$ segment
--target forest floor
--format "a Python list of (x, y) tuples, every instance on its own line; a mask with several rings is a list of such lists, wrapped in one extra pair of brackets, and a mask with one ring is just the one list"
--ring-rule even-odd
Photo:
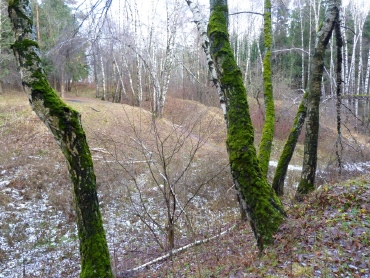
[[(117, 277), (357, 277), (370, 278), (370, 175), (366, 174), (370, 170), (368, 136), (352, 132), (346, 134), (343, 175), (339, 178), (335, 163), (335, 117), (328, 115), (321, 118), (318, 182), (321, 186), (301, 203), (295, 203), (292, 198), (299, 175), (297, 168), (301, 162), (303, 152), (302, 135), (292, 162), (295, 166), (289, 175), (283, 200), (288, 216), (275, 237), (274, 245), (266, 249), (262, 255), (258, 254), (253, 234), (248, 224), (240, 222), (234, 193), (228, 171), (225, 144), (226, 133), (221, 111), (217, 108), (207, 107), (195, 102), (168, 98), (164, 119), (153, 124), (149, 111), (140, 108), (106, 102), (86, 97), (70, 96), (64, 100), (82, 113), (82, 120), (92, 152), (98, 184), (99, 197), (112, 260), (112, 265)], [(64, 160), (56, 144), (48, 131), (31, 111), (25, 94), (12, 92), (0, 96), (0, 277), (78, 277), (79, 269), (78, 244), (69, 179)], [(185, 220), (179, 220), (176, 238), (176, 248), (212, 237), (211, 241), (193, 247), (135, 271), (126, 272), (166, 254), (155, 242), (155, 238), (133, 211), (127, 196), (128, 184), (135, 183), (143, 184), (142, 194), (149, 196), (144, 201), (149, 203), (155, 214), (162, 215), (162, 202), (157, 193), (159, 187), (149, 179), (141, 161), (143, 156), (129, 141), (136, 142), (142, 140), (148, 149), (159, 145), (150, 138), (153, 128), (161, 139), (163, 134), (172, 145), (185, 146), (185, 150), (179, 152), (179, 157), (174, 156), (173, 172), (180, 173), (185, 159), (195, 146), (200, 146), (195, 155), (185, 181), (178, 185), (189, 190), (211, 175), (212, 181), (201, 188), (187, 209), (194, 226), (190, 232)], [(277, 126), (272, 159), (277, 160), (295, 112), (292, 105), (277, 101)], [(252, 114), (258, 142), (261, 115), (258, 105), (251, 100)], [(131, 181), (122, 160), (131, 159), (132, 170), (138, 178)], [(158, 240), (165, 241), (165, 236), (156, 231)], [(325, 111), (330, 111), (333, 107), (324, 107)]]
[(261, 256), (256, 247), (254, 238), (248, 225), (244, 223), (238, 223), (236, 227), (226, 234), (212, 241), (190, 249), (183, 253), (153, 265), (135, 274), (131, 277), (295, 277), (370, 277), (370, 184), (370, 175), (337, 184), (322, 186), (319, 190), (312, 194), (302, 203), (287, 206), (288, 217), (276, 235), (274, 244), (265, 250)]

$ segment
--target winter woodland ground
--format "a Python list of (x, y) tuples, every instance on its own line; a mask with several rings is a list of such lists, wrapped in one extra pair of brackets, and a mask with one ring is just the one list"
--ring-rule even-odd
[[(66, 103), (80, 111), (94, 159), (100, 202), (113, 268), (117, 277), (370, 277), (370, 202), (368, 134), (347, 133), (343, 175), (339, 178), (335, 165), (334, 145), (335, 135), (334, 109), (329, 102), (323, 105), (320, 132), (318, 189), (302, 203), (291, 201), (298, 180), (303, 148), (303, 135), (294, 155), (283, 202), (289, 216), (275, 236), (275, 243), (260, 257), (250, 228), (239, 220), (239, 211), (230, 176), (225, 145), (225, 126), (221, 110), (191, 101), (172, 98), (168, 100), (163, 119), (154, 122), (147, 109), (102, 101), (81, 94), (67, 96)], [(70, 183), (64, 160), (52, 136), (30, 109), (26, 95), (18, 92), (5, 92), (0, 99), (0, 277), (77, 277), (79, 272), (79, 254)], [(175, 211), (175, 248), (228, 231), (220, 237), (134, 272), (127, 271), (166, 254), (166, 209), (161, 190), (165, 185), (158, 178), (166, 170), (175, 183), (179, 201), (184, 207)], [(298, 105), (292, 102), (276, 100), (277, 116), (273, 160), (277, 160)], [(257, 102), (251, 98), (252, 115), (256, 128), (256, 142), (258, 142), (263, 118)], [(163, 158), (170, 158), (167, 168), (163, 169)], [(274, 170), (272, 161), (270, 171)]]

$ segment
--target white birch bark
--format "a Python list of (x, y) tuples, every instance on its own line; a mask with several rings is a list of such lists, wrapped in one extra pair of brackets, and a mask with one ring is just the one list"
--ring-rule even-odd
[(315, 25), (315, 29), (317, 32), (319, 28), (320, 12), (321, 4), (321, 0), (313, 0), (314, 16)]
[[(369, 94), (369, 87), (370, 69), (370, 48), (369, 48), (366, 71), (364, 85), (364, 95), (366, 95), (367, 96), (365, 104), (364, 111), (365, 115), (369, 115), (369, 106), (370, 102), (368, 98)], [(365, 118), (365, 123), (367, 128), (369, 120)]]
[(353, 43), (352, 53), (350, 66), (349, 67), (348, 79), (349, 85), (349, 89), (351, 93), (352, 91), (352, 95), (354, 95), (356, 90), (355, 89), (355, 75), (356, 57), (356, 51), (357, 39), (358, 37), (356, 36)]
[(65, 92), (65, 71), (63, 63), (61, 66), (61, 70), (60, 85), (60, 95), (63, 99)]
[(106, 82), (105, 71), (104, 66), (103, 59), (101, 51), (100, 43), (98, 41), (98, 50), (100, 61), (101, 71), (102, 81), (102, 85), (103, 91), (102, 100), (106, 100)]
[(172, 23), (171, 25), (171, 20), (167, 4), (166, 3), (167, 17), (167, 42), (163, 70), (161, 73), (161, 77), (162, 84), (159, 99), (157, 99), (158, 103), (158, 110), (157, 112), (159, 117), (162, 117), (163, 113), (164, 105), (166, 98), (170, 79), (172, 70), (174, 54), (175, 39), (176, 39), (177, 24), (179, 13), (179, 3), (177, 0), (176, 4), (175, 11), (173, 15)]
[[(2, 8), (2, 3), (0, 0), (0, 57), (1, 59), (2, 47), (1, 43), (2, 39), (2, 14), (3, 6)], [(3, 93), (2, 82), (0, 79), (0, 96)]]
[(311, 37), (312, 29), (312, 0), (310, 0), (309, 11), (309, 34), (308, 51), (308, 60), (307, 77), (307, 84), (310, 84), (311, 78), (310, 79), (311, 65), (311, 53), (312, 35)]
[(130, 68), (127, 58), (128, 55), (123, 55), (123, 62), (126, 69), (128, 80), (129, 78), (129, 82), (132, 95), (135, 96), (135, 92), (134, 85), (132, 77)]
[(211, 75), (212, 80), (216, 88), (219, 98), (220, 104), (226, 121), (226, 106), (225, 99), (226, 99), (219, 80), (218, 79), (217, 74), (214, 63), (211, 56), (210, 49), (210, 42), (207, 33), (207, 26), (203, 18), (197, 5), (196, 1), (190, 0), (185, 0), (187, 3), (193, 15), (194, 21), (197, 27), (200, 36), (201, 42), (202, 47), (206, 55), (207, 62)]
[[(362, 41), (363, 29), (367, 13), (359, 2), (352, 2), (350, 5), (351, 13), (353, 16), (355, 31), (353, 47), (351, 62), (350, 73), (350, 89), (354, 95), (361, 95), (362, 79), (362, 70), (363, 66), (362, 51)], [(359, 100), (359, 99), (355, 97), (353, 101), (354, 101), (355, 124), (355, 128), (357, 131), (358, 125)], [(357, 81), (356, 78), (356, 61), (358, 58), (357, 71)], [(359, 52), (356, 56), (357, 44), (359, 48)]]
[[(352, 47), (352, 51), (351, 62), (349, 68), (348, 75), (347, 79), (349, 88), (349, 92), (352, 92), (352, 95), (355, 94), (355, 76), (356, 56), (356, 51), (358, 39), (359, 38), (358, 35), (355, 34), (354, 37), (353, 45)], [(354, 20), (355, 32), (356, 34), (357, 32), (357, 17), (354, 17)]]
[(244, 83), (246, 87), (247, 83), (247, 79), (249, 75), (250, 76), (249, 72), (250, 64), (250, 50), (251, 46), (250, 48), (249, 38), (247, 38), (246, 43), (247, 52), (246, 55), (245, 67), (244, 78)]
[(363, 48), (362, 36), (363, 34), (363, 26), (360, 26), (359, 33), (359, 55), (358, 59), (359, 59), (358, 63), (357, 82), (357, 95), (360, 95), (362, 92), (363, 91), (362, 87), (363, 71), (363, 52), (362, 54)]
[(364, 95), (369, 95), (369, 86), (370, 70), (370, 47), (369, 49), (367, 61), (367, 64), (365, 77), (364, 88)]
[[(302, 13), (303, 7), (301, 0), (299, 3), (300, 8), (299, 6), (300, 27), (301, 31), (301, 47), (304, 51), (304, 34), (303, 21), (303, 17)], [(301, 76), (302, 74), (301, 80), (302, 84), (301, 87), (304, 91), (305, 89), (305, 54), (302, 50), (301, 56), (302, 61), (301, 66)]]
[[(2, 41), (2, 12), (3, 8), (2, 6), (2, 2), (0, 0), (0, 42)], [(2, 47), (1, 42), (0, 44), (0, 56), (2, 51)], [(1, 80), (0, 82), (0, 88), (1, 86)]]
[(98, 75), (97, 57), (96, 48), (95, 44), (94, 43), (92, 47), (93, 65), (94, 77), (95, 87), (96, 93), (95, 91), (96, 98), (99, 98), (100, 96), (99, 88)]
[(129, 270), (126, 272), (134, 272), (149, 266), (153, 264), (161, 261), (171, 257), (188, 249), (211, 241), (212, 240), (216, 239), (224, 235), (233, 230), (236, 226), (237, 225), (235, 225), (230, 228), (216, 235), (202, 240), (198, 240), (194, 242), (184, 246), (177, 249), (172, 250), (168, 253), (164, 255), (146, 263)]
[(335, 95), (336, 80), (334, 76), (335, 69), (334, 60), (334, 39), (334, 35), (331, 39), (330, 44), (330, 64), (329, 71), (330, 89), (330, 95), (333, 96)]
[[(140, 107), (142, 103), (142, 96), (143, 92), (142, 85), (142, 77), (141, 72), (142, 62), (138, 54), (137, 53), (135, 54), (136, 60), (136, 77), (137, 77), (136, 81), (137, 81), (136, 98), (137, 102)], [(139, 21), (139, 14), (137, 5), (137, 1), (135, 1), (134, 4), (135, 15), (134, 18), (134, 42), (136, 49), (140, 50), (141, 49), (139, 41), (139, 27), (138, 29)]]
[[(343, 40), (343, 63), (342, 70), (343, 90), (343, 94), (348, 96), (349, 92), (348, 73), (349, 69), (348, 68), (348, 58), (349, 60), (348, 51), (348, 45), (346, 33), (346, 8), (344, 5), (342, 6), (341, 17), (342, 26), (341, 28)], [(348, 99), (345, 99), (345, 100), (348, 105)]]
[[(127, 95), (126, 88), (125, 90), (124, 82), (123, 80), (121, 71), (117, 62), (116, 58), (113, 55), (114, 62), (113, 62), (115, 67), (117, 71), (118, 76), (122, 89), (123, 94), (126, 95)], [(121, 95), (121, 99), (122, 101), (122, 97)]]

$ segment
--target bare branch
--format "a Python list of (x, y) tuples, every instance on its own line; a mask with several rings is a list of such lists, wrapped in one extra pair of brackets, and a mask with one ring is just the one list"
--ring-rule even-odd
[(228, 15), (232, 15), (245, 14), (251, 14), (263, 16), (263, 14), (261, 13), (255, 12), (243, 11), (241, 12), (231, 13)]

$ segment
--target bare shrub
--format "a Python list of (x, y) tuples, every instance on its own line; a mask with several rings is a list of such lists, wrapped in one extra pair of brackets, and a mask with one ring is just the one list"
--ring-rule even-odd
[[(125, 114), (120, 126), (115, 127), (123, 132), (100, 136), (100, 145), (105, 147), (97, 152), (105, 163), (107, 175), (110, 182), (109, 186), (102, 190), (104, 196), (108, 195), (105, 190), (113, 191), (120, 195), (123, 202), (127, 202), (126, 207), (131, 211), (131, 215), (139, 218), (146, 230), (150, 232), (153, 240), (164, 250), (172, 249), (177, 244), (187, 237), (193, 238), (196, 234), (204, 232), (204, 224), (214, 211), (218, 216), (228, 210), (234, 197), (225, 147), (216, 143), (221, 139), (215, 135), (220, 134), (224, 138), (224, 130), (219, 130), (220, 115), (198, 104), (194, 104), (182, 109), (189, 109), (193, 112), (186, 114), (172, 114), (173, 122), (163, 119), (153, 118), (151, 114), (141, 110), (138, 116), (132, 108), (125, 108)], [(215, 224), (212, 219), (208, 224), (213, 227)], [(217, 224), (222, 224), (222, 217)]]

